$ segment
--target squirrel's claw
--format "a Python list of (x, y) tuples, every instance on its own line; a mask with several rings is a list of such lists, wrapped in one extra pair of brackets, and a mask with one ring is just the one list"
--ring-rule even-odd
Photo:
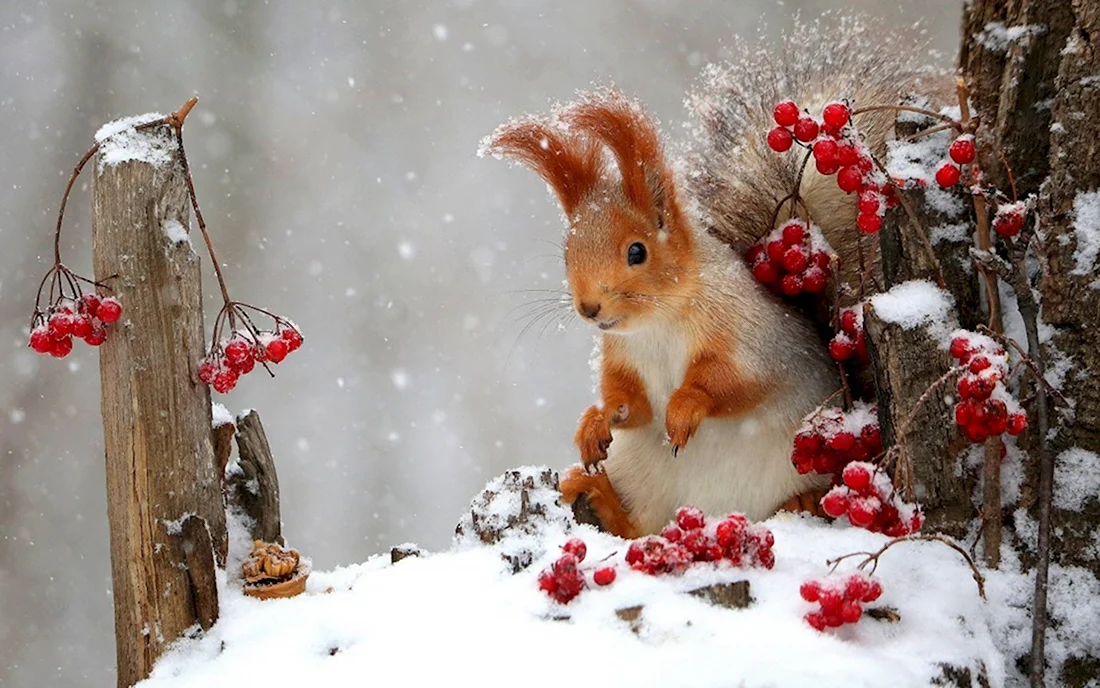
[(575, 443), (580, 451), (581, 461), (587, 471), (589, 466), (600, 463), (607, 458), (607, 452), (612, 440), (609, 420), (602, 410), (596, 406), (591, 406), (582, 417), (575, 438)]
[(669, 441), (672, 445), (673, 457), (677, 456), (680, 449), (684, 447), (693, 436), (707, 413), (709, 399), (700, 390), (685, 388), (680, 388), (674, 392), (669, 401), (666, 411), (666, 431)]

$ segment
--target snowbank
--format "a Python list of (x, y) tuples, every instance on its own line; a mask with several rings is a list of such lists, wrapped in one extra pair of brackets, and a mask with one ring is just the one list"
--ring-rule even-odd
[[(460, 538), (450, 550), (390, 563), (389, 556), (375, 556), (365, 563), (311, 575), (306, 594), (293, 599), (260, 601), (242, 596), (238, 583), (223, 581), (221, 619), (205, 637), (181, 641), (161, 659), (143, 688), (169, 688), (248, 685), (257, 679), (288, 685), (339, 686), (398, 681), (412, 685), (557, 686), (575, 684), (647, 686), (929, 686), (948, 664), (987, 676), (993, 687), (1004, 684), (1004, 661), (992, 640), (998, 614), (978, 597), (971, 571), (957, 553), (938, 543), (901, 543), (883, 555), (876, 574), (885, 591), (874, 607), (893, 607), (901, 617), (897, 623), (864, 618), (855, 626), (818, 633), (801, 618), (814, 607), (798, 597), (801, 582), (825, 575), (825, 560), (848, 552), (877, 550), (886, 540), (883, 536), (811, 518), (781, 514), (765, 524), (774, 531), (776, 563), (774, 570), (743, 570), (700, 563), (681, 576), (651, 577), (630, 570), (622, 564), (625, 541), (556, 519), (555, 504), (544, 523), (489, 546), (472, 537)], [(588, 554), (581, 568), (590, 569), (605, 558), (618, 563), (618, 580), (607, 588), (590, 587), (568, 606), (555, 604), (537, 588), (536, 575), (556, 557), (568, 531), (588, 542)], [(684, 593), (705, 584), (748, 579), (754, 603), (742, 611), (715, 607)], [(507, 556), (527, 538), (534, 564), (514, 575)], [(616, 609), (645, 605), (635, 628), (615, 615)], [(852, 570), (854, 558), (835, 575)]]

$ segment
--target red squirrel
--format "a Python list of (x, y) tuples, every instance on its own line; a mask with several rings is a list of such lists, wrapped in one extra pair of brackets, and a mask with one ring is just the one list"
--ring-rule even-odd
[[(484, 142), (482, 152), (519, 162), (539, 174), (554, 191), (568, 222), (564, 252), (571, 303), (583, 321), (600, 331), (600, 400), (582, 415), (575, 438), (582, 463), (569, 469), (559, 484), (565, 503), (583, 499), (604, 530), (628, 538), (660, 531), (680, 505), (692, 504), (709, 513), (741, 512), (753, 520), (769, 517), (779, 509), (813, 508), (828, 477), (798, 474), (791, 462), (792, 439), (803, 419), (839, 387), (837, 372), (811, 322), (756, 282), (737, 251), (771, 230), (777, 201), (791, 191), (797, 171), (792, 162), (767, 150), (764, 143), (774, 103), (787, 96), (807, 106), (854, 94), (894, 103), (912, 79), (896, 61), (882, 64), (899, 77), (873, 92), (855, 70), (847, 80), (822, 75), (823, 94), (783, 93), (774, 69), (744, 77), (757, 80), (756, 91), (738, 91), (738, 83), (721, 83), (731, 74), (714, 72), (701, 104), (706, 151), (690, 164), (692, 175), (683, 181), (669, 165), (656, 124), (642, 109), (615, 90), (586, 95), (547, 118), (526, 117), (504, 124)], [(806, 207), (839, 253), (854, 256), (855, 200), (810, 170), (800, 188)], [(869, 134), (868, 146), (881, 150), (893, 118), (889, 114), (873, 113), (856, 122)]]

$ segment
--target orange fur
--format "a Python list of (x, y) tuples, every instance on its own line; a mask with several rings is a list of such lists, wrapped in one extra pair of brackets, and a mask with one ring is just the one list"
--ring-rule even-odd
[[(736, 361), (728, 356), (730, 333), (725, 336), (708, 337), (697, 344), (699, 349), (688, 368), (683, 384), (671, 395), (666, 412), (666, 429), (675, 452), (684, 446), (696, 432), (701, 422), (708, 417), (735, 417), (762, 404), (775, 381), (749, 379), (740, 370)], [(715, 354), (722, 351), (724, 355)]]
[(600, 522), (601, 529), (611, 534), (628, 539), (636, 538), (642, 534), (623, 506), (618, 494), (611, 484), (606, 474), (602, 472), (589, 474), (580, 466), (572, 466), (561, 480), (559, 486), (563, 503), (571, 504), (581, 495), (585, 496)]
[(489, 139), (485, 148), (488, 153), (513, 159), (529, 167), (543, 178), (555, 191), (566, 215), (572, 217), (584, 196), (590, 192), (598, 181), (602, 169), (600, 148), (591, 142), (554, 128), (544, 121), (534, 118), (515, 120), (501, 126)]
[(813, 490), (794, 496), (793, 496), (781, 505), (778, 510), (793, 513), (806, 512), (819, 517), (827, 517), (820, 505), (820, 500), (827, 491), (825, 490)]
[(600, 383), (602, 406), (590, 406), (581, 418), (574, 442), (580, 451), (582, 463), (587, 466), (606, 459), (607, 449), (611, 442), (611, 428), (631, 428), (645, 426), (652, 421), (653, 413), (642, 382), (636, 371), (620, 355), (616, 357), (613, 339), (604, 336), (602, 343), (604, 354)]

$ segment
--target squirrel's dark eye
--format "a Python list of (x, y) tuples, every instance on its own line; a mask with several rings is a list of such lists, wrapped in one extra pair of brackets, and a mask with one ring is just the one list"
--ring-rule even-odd
[(639, 242), (635, 242), (628, 247), (627, 262), (631, 266), (643, 263), (647, 257), (647, 251), (644, 245)]

